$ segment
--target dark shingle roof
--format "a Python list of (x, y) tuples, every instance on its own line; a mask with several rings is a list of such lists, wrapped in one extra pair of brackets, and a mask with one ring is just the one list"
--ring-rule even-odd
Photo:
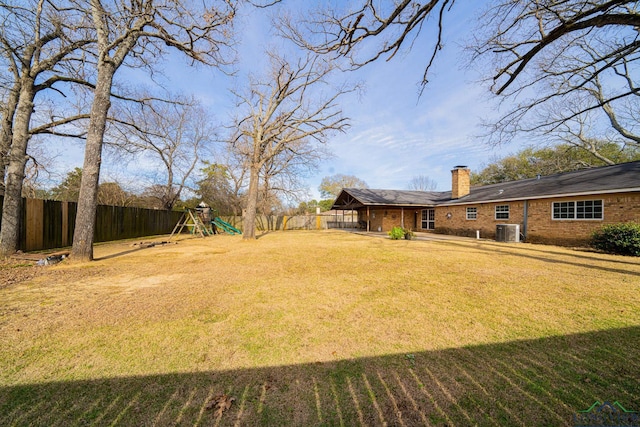
[(471, 188), (470, 194), (459, 199), (447, 202), (443, 204), (462, 204), (480, 202), (519, 200), (552, 197), (565, 197), (575, 195), (593, 195), (605, 193), (628, 191), (640, 191), (640, 161), (610, 166), (586, 169), (578, 171), (557, 174), (522, 180), (482, 186)]
[(338, 209), (353, 209), (363, 206), (381, 205), (394, 206), (431, 206), (531, 199), (553, 197), (566, 197), (576, 195), (586, 195), (630, 191), (640, 191), (640, 161), (589, 169), (522, 180), (475, 187), (471, 188), (470, 194), (455, 200), (451, 200), (451, 192), (435, 192), (344, 188), (334, 203), (333, 208)]
[(433, 206), (451, 199), (451, 192), (444, 192), (397, 190), (365, 189), (349, 188), (344, 188), (334, 203), (332, 208), (339, 209), (346, 209), (357, 208), (363, 206), (382, 206), (386, 205), (399, 206)]

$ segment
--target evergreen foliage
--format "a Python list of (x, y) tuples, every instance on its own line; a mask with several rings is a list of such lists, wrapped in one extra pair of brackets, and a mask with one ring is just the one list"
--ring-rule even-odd
[(640, 256), (640, 223), (628, 222), (630, 223), (623, 223), (606, 225), (595, 231), (592, 235), (591, 245), (595, 248), (603, 251), (607, 253), (623, 255)]

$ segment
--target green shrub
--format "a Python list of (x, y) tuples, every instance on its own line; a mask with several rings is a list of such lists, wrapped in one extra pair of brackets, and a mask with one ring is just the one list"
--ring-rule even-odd
[(395, 226), (392, 230), (388, 232), (389, 237), (394, 240), (403, 239), (412, 239), (415, 235), (411, 229), (403, 228), (404, 227)]
[(391, 239), (396, 240), (405, 238), (404, 237), (405, 233), (402, 227), (395, 226), (391, 231), (388, 232), (388, 233)]
[(597, 230), (592, 233), (591, 246), (597, 249), (608, 253), (624, 255), (640, 256), (640, 223), (623, 223), (606, 225)]

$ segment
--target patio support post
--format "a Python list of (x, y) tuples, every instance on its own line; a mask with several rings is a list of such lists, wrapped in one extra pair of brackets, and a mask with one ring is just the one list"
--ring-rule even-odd
[(366, 231), (369, 232), (370, 230), (370, 217), (369, 206), (367, 206), (367, 224)]

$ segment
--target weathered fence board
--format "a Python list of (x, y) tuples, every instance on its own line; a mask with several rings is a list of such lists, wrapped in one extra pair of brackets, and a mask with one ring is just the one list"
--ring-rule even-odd
[[(58, 248), (71, 245), (74, 231), (77, 207), (77, 203), (35, 199), (23, 199), (21, 220), (19, 236), (19, 249), (29, 251)], [(97, 209), (94, 242), (100, 242), (153, 235), (170, 233), (181, 216), (181, 212), (175, 212), (150, 209), (99, 205)], [(0, 195), (0, 208), (4, 199)]]
[[(23, 199), (19, 242), (19, 250), (30, 251), (66, 247), (71, 245), (75, 226), (77, 204), (73, 202), (64, 202), (34, 199)], [(183, 213), (177, 212), (139, 208), (99, 205), (96, 212), (95, 242), (100, 242), (171, 233)], [(256, 219), (256, 226), (259, 231), (288, 230), (318, 230), (332, 228), (357, 228), (357, 214), (348, 216), (324, 215), (299, 215), (295, 216), (273, 215), (259, 215)], [(242, 216), (222, 216), (223, 220), (242, 230)], [(0, 195), (0, 208), (4, 199)]]
[(43, 247), (44, 241), (43, 229), (44, 225), (44, 217), (43, 213), (44, 207), (44, 201), (36, 199), (26, 199), (26, 204), (23, 200), (23, 206), (26, 206), (25, 212), (26, 216), (26, 238), (25, 249), (28, 251)]
[[(318, 215), (312, 214), (308, 215), (297, 215), (293, 216), (279, 215), (265, 216), (267, 215), (258, 215), (256, 218), (256, 230), (261, 231), (290, 230), (318, 230), (334, 228), (359, 228), (357, 214), (351, 215), (347, 217), (323, 214)], [(242, 229), (242, 217), (238, 216), (222, 216), (222, 219), (230, 223), (237, 228)]]

